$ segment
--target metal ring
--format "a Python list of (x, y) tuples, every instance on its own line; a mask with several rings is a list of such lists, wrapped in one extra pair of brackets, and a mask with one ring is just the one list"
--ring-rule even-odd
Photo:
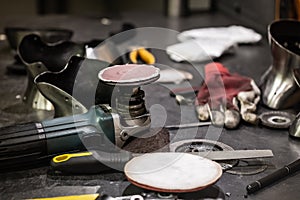
[[(202, 148), (203, 149), (197, 149), (202, 151), (213, 150), (217, 150), (221, 151), (225, 150), (235, 150), (230, 146), (228, 145), (217, 141), (202, 139), (186, 139), (188, 140), (184, 140), (176, 142), (170, 144), (170, 151), (173, 152), (182, 152), (183, 149), (181, 149), (186, 147), (190, 148), (193, 148), (193, 144), (197, 145), (198, 144), (207, 145)], [(195, 151), (195, 149), (190, 149), (191, 151)], [(205, 148), (207, 147), (210, 147), (210, 149)]]
[[(217, 141), (202, 139), (186, 139), (188, 140), (184, 140), (172, 143), (169, 146), (171, 152), (185, 152), (214, 151), (233, 151), (234, 149), (230, 146), (226, 144)], [(217, 162), (222, 165), (223, 171), (226, 171), (232, 167), (233, 167), (238, 164), (238, 160), (225, 160)]]
[(289, 127), (295, 119), (296, 116), (293, 114), (288, 112), (280, 111), (268, 111), (270, 112), (265, 112), (263, 113), (259, 116), (262, 124), (268, 127), (281, 129), (285, 129)]

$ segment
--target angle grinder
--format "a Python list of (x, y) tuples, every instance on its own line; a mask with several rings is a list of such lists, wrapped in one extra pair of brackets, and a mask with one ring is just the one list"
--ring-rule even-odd
[(96, 105), (91, 107), (87, 113), (64, 117), (57, 118), (37, 123), (30, 123), (1, 128), (0, 131), (0, 169), (10, 169), (16, 166), (31, 166), (36, 162), (46, 161), (58, 154), (82, 151), (90, 149), (99, 149), (111, 152), (109, 145), (113, 147), (121, 147), (129, 137), (146, 130), (150, 129), (150, 115), (146, 108), (144, 100), (145, 93), (139, 86), (155, 82), (159, 77), (159, 69), (150, 65), (117, 65), (112, 67), (106, 68), (99, 72), (99, 80), (105, 83), (114, 86), (114, 93), (111, 99), (116, 99), (110, 105)]

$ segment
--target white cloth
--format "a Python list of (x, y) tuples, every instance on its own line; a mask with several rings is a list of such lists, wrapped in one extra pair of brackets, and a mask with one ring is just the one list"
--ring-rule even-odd
[(178, 34), (177, 38), (181, 42), (176, 44), (169, 46), (166, 50), (171, 59), (177, 62), (185, 61), (194, 62), (198, 62), (210, 60), (219, 57), (231, 47), (242, 43), (246, 44), (251, 43), (255, 43), (261, 40), (262, 36), (251, 29), (240, 26), (234, 25), (227, 27), (203, 28), (188, 30)]
[(179, 84), (185, 80), (189, 80), (193, 79), (193, 75), (190, 73), (185, 71), (173, 69), (162, 69), (164, 70), (160, 70), (160, 78), (155, 82), (164, 83), (172, 83)]
[(231, 47), (234, 46), (234, 42), (230, 40), (225, 40), (205, 39), (200, 38), (196, 39), (191, 39), (184, 42), (178, 43), (167, 47), (166, 51), (168, 55), (169, 55), (171, 59), (177, 62), (185, 61), (194, 62), (198, 62), (210, 60), (219, 57), (227, 50)]
[(188, 30), (181, 33), (179, 33), (177, 37), (179, 41), (183, 42), (192, 39), (203, 38), (201, 39), (208, 38), (218, 40), (231, 40), (236, 43), (255, 43), (261, 40), (262, 36), (253, 30), (242, 26), (232, 25), (233, 26), (225, 27), (221, 27), (203, 28)]

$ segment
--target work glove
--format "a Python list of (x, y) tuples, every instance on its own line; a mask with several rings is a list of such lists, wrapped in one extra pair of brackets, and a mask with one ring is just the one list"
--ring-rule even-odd
[(225, 125), (226, 128), (235, 128), (239, 125), (241, 118), (245, 121), (254, 124), (258, 122), (258, 118), (255, 113), (257, 105), (260, 100), (260, 90), (252, 79), (238, 74), (231, 74), (226, 67), (225, 67), (220, 63), (210, 63), (205, 66), (205, 80), (200, 88), (195, 102), (196, 106), (196, 110), (199, 120), (204, 121), (211, 119), (212, 123), (219, 126)]

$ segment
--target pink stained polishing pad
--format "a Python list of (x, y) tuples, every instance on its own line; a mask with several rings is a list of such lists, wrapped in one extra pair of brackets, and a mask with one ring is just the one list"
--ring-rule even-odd
[(160, 70), (157, 68), (151, 65), (150, 65), (128, 64), (126, 65), (117, 65), (110, 67), (104, 69), (99, 72), (98, 77), (101, 80), (108, 83), (118, 83), (122, 84), (123, 83), (127, 83), (144, 82), (150, 80), (156, 80), (159, 78), (159, 74)]
[(136, 157), (129, 161), (125, 166), (125, 174), (128, 180), (133, 184), (139, 187), (150, 190), (161, 192), (172, 192), (176, 193), (187, 192), (191, 192), (203, 189), (213, 184), (218, 181), (222, 174), (222, 169), (220, 164), (205, 158), (199, 156), (186, 153), (169, 152), (167, 153), (151, 153)]

